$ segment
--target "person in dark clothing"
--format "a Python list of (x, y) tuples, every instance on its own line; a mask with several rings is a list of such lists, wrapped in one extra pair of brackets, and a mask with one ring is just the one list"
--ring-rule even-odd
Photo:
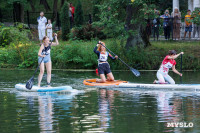
[(153, 36), (155, 41), (155, 37), (156, 37), (158, 41), (159, 35), (159, 34), (160, 21), (159, 14), (160, 16), (159, 10), (158, 12), (156, 9), (155, 14), (159, 16), (158, 17), (154, 18), (153, 21)]
[(94, 49), (94, 53), (96, 53), (98, 57), (98, 72), (100, 76), (101, 79), (97, 79), (96, 82), (100, 83), (104, 83), (106, 82), (106, 78), (105, 75), (107, 75), (107, 80), (112, 81), (114, 81), (114, 77), (110, 69), (110, 66), (108, 62), (107, 61), (108, 57), (109, 57), (114, 60), (118, 58), (118, 56), (113, 57), (109, 52), (106, 52), (105, 43), (100, 41), (99, 41), (97, 45)]
[(164, 19), (163, 23), (164, 35), (166, 40), (169, 40), (170, 38), (170, 30), (171, 32), (170, 19), (169, 10), (165, 10), (165, 14), (159, 17)]

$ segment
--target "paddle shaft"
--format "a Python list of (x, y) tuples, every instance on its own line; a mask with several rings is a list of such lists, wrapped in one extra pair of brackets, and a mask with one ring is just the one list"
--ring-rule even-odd
[(34, 78), (34, 77), (40, 66), (44, 58), (45, 57), (43, 57), (40, 63), (34, 73), (32, 77)]
[(181, 60), (180, 71), (182, 74), (182, 53), (181, 56)]
[[(118, 59), (130, 69), (132, 68), (120, 58), (118, 56)], [(114, 53), (104, 45), (103, 46), (100, 42), (100, 44), (104, 47), (111, 53), (115, 56), (117, 55)]]
[[(182, 53), (181, 55), (181, 60), (180, 69), (181, 74), (182, 72)], [(182, 85), (182, 76), (180, 76), (180, 82)]]

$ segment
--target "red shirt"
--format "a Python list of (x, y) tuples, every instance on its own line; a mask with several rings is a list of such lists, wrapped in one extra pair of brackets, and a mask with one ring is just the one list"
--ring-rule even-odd
[(173, 68), (171, 67), (176, 65), (176, 61), (173, 59), (168, 59), (169, 55), (167, 55), (162, 62), (162, 63), (159, 70), (160, 72), (165, 73), (167, 74), (170, 68)]
[(72, 15), (74, 15), (75, 7), (71, 6), (72, 10), (71, 11)]

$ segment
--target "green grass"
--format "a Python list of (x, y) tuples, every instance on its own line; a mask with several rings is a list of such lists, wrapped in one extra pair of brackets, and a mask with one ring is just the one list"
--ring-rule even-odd
[[(196, 41), (197, 42), (192, 42), (184, 41), (186, 42), (179, 41), (181, 42), (171, 41), (164, 41), (152, 42), (152, 46), (145, 49), (132, 48), (127, 50), (124, 48), (125, 44), (121, 44), (120, 41), (113, 39), (106, 39), (108, 40), (103, 40), (106, 44), (106, 46), (131, 66), (138, 69), (147, 70), (157, 70), (159, 67), (163, 59), (168, 53), (168, 51), (174, 49), (178, 53), (184, 51), (183, 60), (183, 70), (200, 70), (200, 43)], [(52, 60), (54, 69), (93, 69), (97, 67), (97, 57), (93, 51), (93, 50), (98, 40), (93, 40), (91, 41), (59, 41), (60, 45), (52, 48), (51, 55)], [(14, 47), (12, 46), (4, 48), (0, 48), (0, 68), (35, 68), (37, 65), (37, 54), (39, 49), (38, 42), (32, 42), (32, 44), (25, 45), (24, 44), (19, 47)], [(112, 69), (115, 70), (121, 70), (128, 69), (120, 61), (116, 61), (108, 60)], [(176, 67), (180, 68), (180, 58), (176, 58), (177, 63)]]

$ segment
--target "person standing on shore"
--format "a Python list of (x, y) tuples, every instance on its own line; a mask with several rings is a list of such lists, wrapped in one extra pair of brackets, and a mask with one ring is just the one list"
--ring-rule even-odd
[(171, 15), (171, 16), (173, 19), (173, 38), (176, 40), (180, 40), (180, 34), (181, 20), (181, 12), (179, 12), (179, 10), (176, 6), (174, 10)]
[(184, 40), (188, 31), (189, 33), (189, 39), (191, 39), (192, 25), (191, 18), (192, 20), (191, 16), (191, 12), (188, 8), (187, 15), (185, 17), (185, 27)]
[(69, 10), (70, 24), (70, 29), (73, 27), (74, 23), (74, 16), (75, 6), (74, 8), (71, 2), (69, 5)]
[(169, 10), (165, 10), (165, 11), (164, 15), (163, 15), (159, 17), (164, 19), (163, 22), (163, 26), (164, 32), (165, 40), (169, 40), (170, 38), (170, 30), (171, 32), (170, 19)]
[(47, 20), (45, 16), (44, 17), (44, 12), (42, 11), (41, 10), (40, 15), (37, 19), (38, 25), (38, 32), (40, 43), (41, 45), (42, 43), (42, 39), (43, 41), (44, 36), (46, 36), (46, 33), (45, 32)]
[(53, 40), (52, 33), (52, 27), (51, 20), (49, 18), (48, 23), (46, 26), (47, 32), (47, 37), (52, 41)]

